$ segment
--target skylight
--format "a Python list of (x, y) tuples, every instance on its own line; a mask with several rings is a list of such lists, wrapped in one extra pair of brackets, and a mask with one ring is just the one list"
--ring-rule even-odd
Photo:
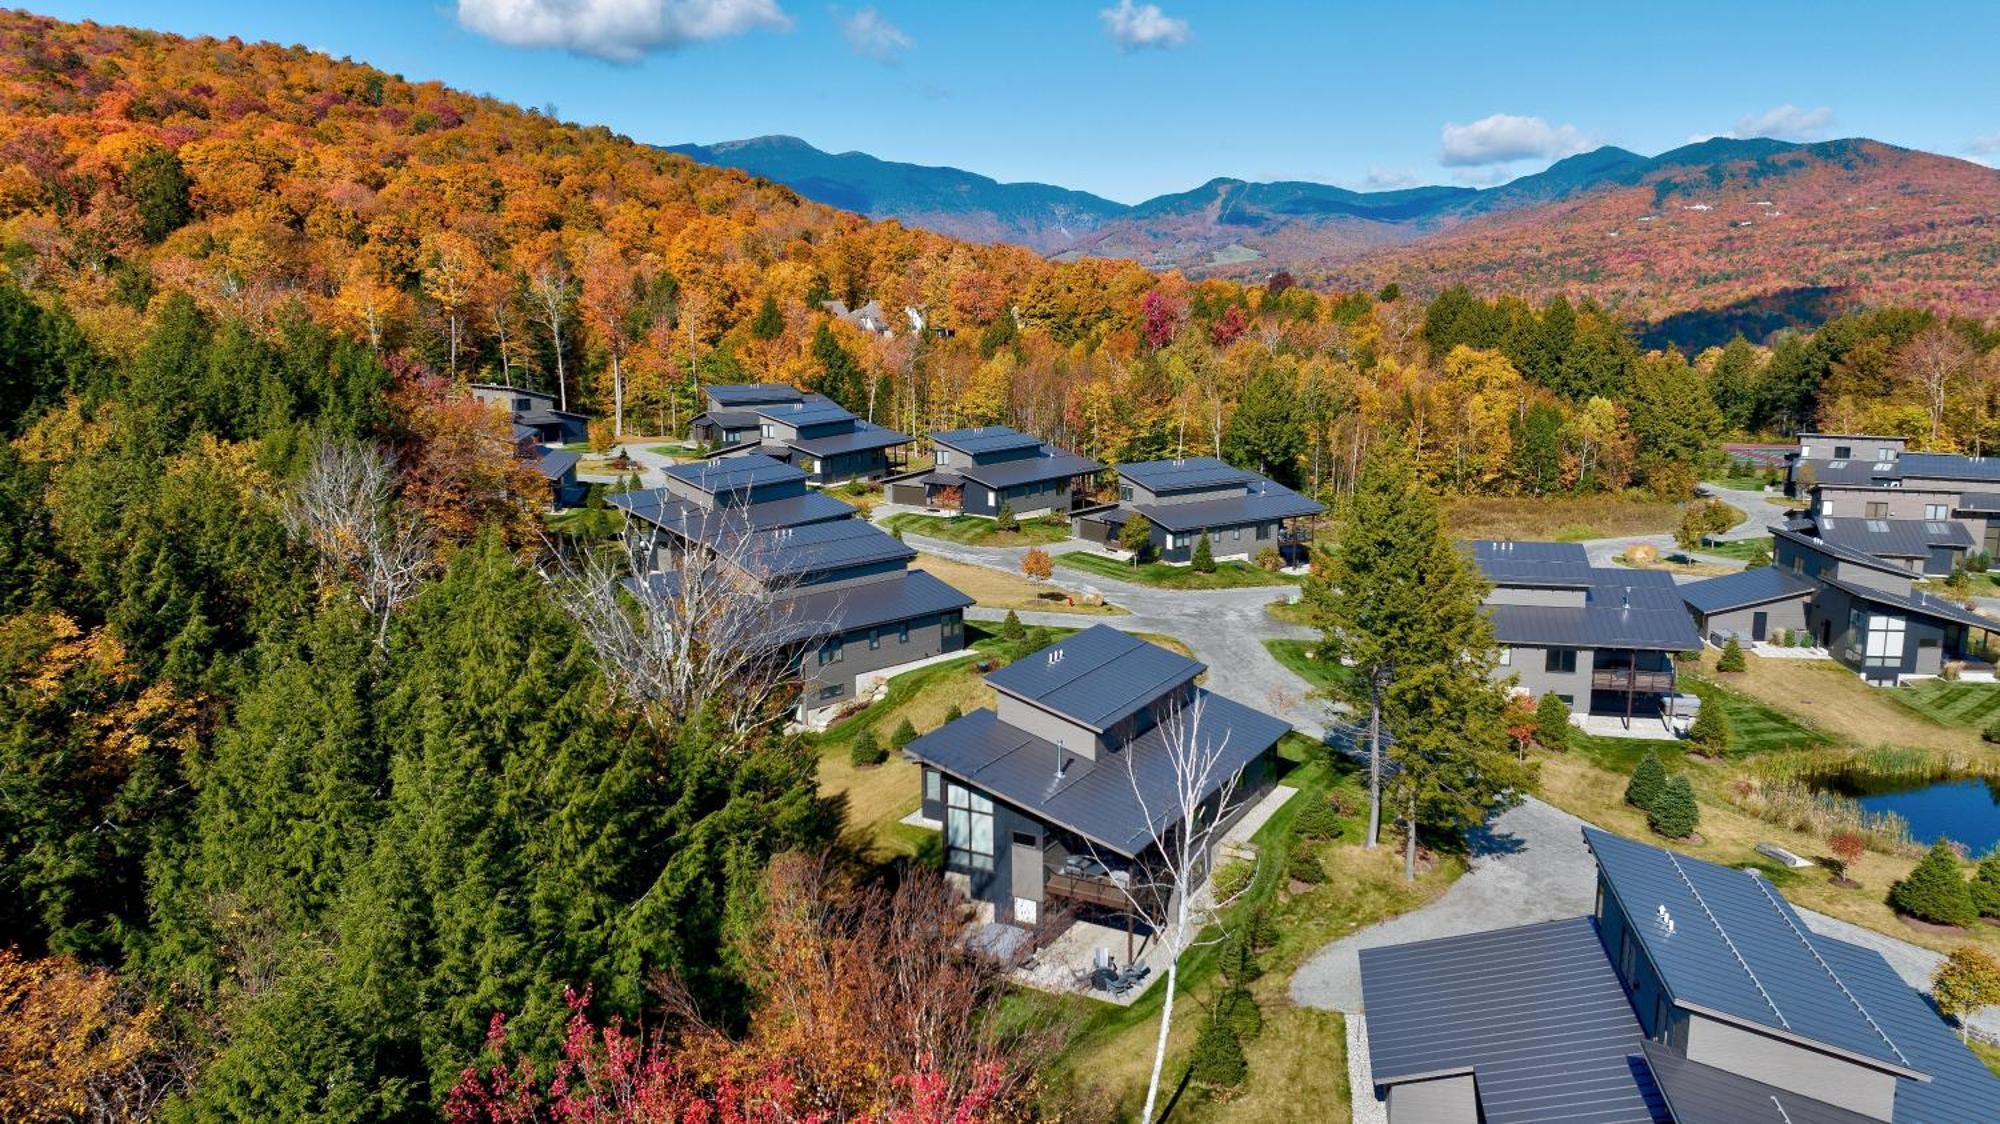
[(1886, 521), (1877, 519), (1870, 519), (1866, 521), (1866, 527), (1869, 532), (1877, 534), (1884, 534), (1888, 532), (1889, 528)]

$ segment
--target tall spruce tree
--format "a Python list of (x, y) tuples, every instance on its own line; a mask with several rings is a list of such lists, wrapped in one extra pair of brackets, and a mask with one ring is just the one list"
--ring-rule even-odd
[(1468, 557), (1453, 544), (1443, 526), (1436, 501), (1416, 481), (1404, 453), (1391, 441), (1374, 450), (1364, 467), (1326, 573), (1309, 584), (1305, 597), (1322, 632), (1320, 658), (1350, 661), (1359, 674), (1337, 682), (1332, 695), (1366, 713), (1378, 672), (1389, 682), (1381, 697), (1383, 724), (1390, 738), (1397, 809), (1406, 820), (1406, 872), (1413, 878), (1416, 824), (1448, 828), (1473, 827), (1532, 781), (1534, 767), (1513, 757), (1505, 720), (1507, 693), (1493, 677), (1498, 651), (1481, 605), (1487, 586)]
[(1296, 487), (1299, 482), (1299, 460), (1306, 443), (1305, 417), (1299, 401), (1294, 379), (1286, 370), (1270, 364), (1253, 375), (1244, 387), (1237, 406), (1226, 427), (1223, 442), (1224, 456), (1232, 463), (1249, 467), (1286, 485)]

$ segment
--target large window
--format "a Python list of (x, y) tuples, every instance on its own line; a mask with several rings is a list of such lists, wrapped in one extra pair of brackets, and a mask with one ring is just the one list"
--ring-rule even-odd
[(940, 619), (940, 633), (942, 638), (948, 641), (959, 637), (962, 630), (962, 615), (957, 612), (951, 612), (943, 615)]
[(821, 666), (840, 662), (844, 659), (842, 640), (836, 637), (827, 641), (819, 651), (818, 661)]
[(1572, 648), (1551, 648), (1546, 651), (1545, 671), (1552, 673), (1575, 673), (1577, 666), (1577, 650)]
[(1889, 515), (1889, 503), (1881, 501), (1871, 501), (1865, 504), (1865, 517), (1869, 519), (1886, 519)]
[(960, 869), (991, 871), (994, 865), (994, 826), (993, 807), (989, 798), (954, 783), (947, 784), (946, 837), (948, 866)]
[(1924, 519), (1929, 520), (1941, 521), (1948, 518), (1948, 506), (1944, 504), (1926, 504)]
[(1885, 668), (1901, 667), (1905, 646), (1905, 620), (1901, 617), (1878, 613), (1867, 615), (1865, 662), (1868, 667)]

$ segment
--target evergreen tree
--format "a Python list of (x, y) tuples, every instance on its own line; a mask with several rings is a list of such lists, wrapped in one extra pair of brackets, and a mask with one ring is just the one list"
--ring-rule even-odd
[(1406, 874), (1414, 878), (1415, 823), (1458, 830), (1475, 825), (1517, 796), (1533, 779), (1533, 767), (1515, 760), (1506, 723), (1507, 693), (1493, 678), (1498, 650), (1481, 604), (1487, 586), (1446, 532), (1435, 500), (1417, 484), (1397, 442), (1384, 442), (1368, 457), (1326, 575), (1309, 583), (1305, 597), (1323, 631), (1318, 658), (1350, 662), (1360, 674), (1341, 679), (1333, 690), (1360, 713), (1368, 713), (1376, 671), (1394, 671), (1382, 699), (1384, 728), (1394, 736), (1388, 752), (1394, 763), (1395, 809), (1406, 821)]
[(1248, 1075), (1248, 1064), (1234, 1029), (1225, 1019), (1215, 1017), (1204, 1023), (1198, 1035), (1189, 1065), (1189, 1076), (1194, 1082), (1214, 1088), (1231, 1088), (1241, 1084)]
[(1635, 768), (1625, 793), (1625, 803), (1642, 810), (1650, 810), (1657, 801), (1668, 778), (1660, 758), (1652, 750), (1647, 750)]
[(905, 717), (899, 724), (891, 735), (890, 743), (893, 748), (900, 749), (908, 745), (918, 737), (918, 733), (909, 718)]
[(188, 195), (192, 183), (175, 151), (162, 148), (149, 148), (132, 160), (125, 171), (124, 184), (138, 212), (140, 237), (155, 244), (193, 219), (193, 211)]
[(1569, 747), (1572, 730), (1570, 707), (1552, 691), (1545, 691), (1537, 703), (1535, 714), (1535, 740), (1546, 749), (1559, 752), (1564, 751)]
[(1209, 535), (1204, 531), (1198, 539), (1193, 550), (1190, 565), (1194, 571), (1204, 573), (1214, 573), (1217, 568)]
[(1970, 886), (1960, 872), (1958, 857), (1948, 844), (1942, 840), (1933, 845), (1908, 876), (1893, 885), (1888, 898), (1891, 907), (1904, 914), (1937, 924), (1964, 925), (1975, 921), (1979, 914)]
[(1690, 783), (1684, 775), (1676, 775), (1666, 779), (1652, 805), (1647, 809), (1649, 827), (1656, 833), (1671, 839), (1681, 839), (1692, 835), (1699, 827), (1699, 808)]
[(1689, 745), (1707, 757), (1721, 757), (1727, 753), (1732, 742), (1733, 734), (1727, 715), (1717, 699), (1706, 699), (1698, 711), (1688, 736)]
[(47, 407), (60, 402), (68, 391), (95, 396), (103, 392), (104, 361), (84, 337), (81, 329), (59, 304), (47, 310), (9, 278), (0, 278), (0, 437), (18, 434)]
[(2000, 848), (1996, 848), (1979, 861), (1969, 887), (1975, 906), (1982, 916), (2000, 918)]
[(1019, 524), (1010, 503), (1003, 501), (998, 510), (995, 517), (995, 526), (997, 530), (1005, 532), (1013, 532), (1019, 530)]
[(850, 763), (857, 767), (870, 767), (882, 764), (887, 760), (888, 754), (887, 750), (879, 741), (872, 726), (863, 730), (850, 749)]
[(1299, 460), (1307, 441), (1294, 380), (1282, 369), (1270, 364), (1256, 372), (1244, 386), (1223, 434), (1223, 457), (1232, 463), (1249, 467), (1289, 487), (1299, 485)]
[(841, 343), (827, 322), (823, 321), (816, 328), (812, 344), (812, 356), (819, 369), (813, 388), (851, 411), (857, 411), (864, 407), (866, 394), (866, 373)]
[(1014, 640), (1020, 640), (1025, 634), (1025, 629), (1016, 612), (1010, 608), (999, 627), (999, 634), (1003, 639)]
[(948, 707), (942, 723), (947, 724), (957, 721), (964, 716), (962, 708), (959, 704), (953, 703)]
[(1741, 672), (1746, 669), (1746, 661), (1744, 653), (1736, 637), (1731, 636), (1726, 642), (1717, 664), (1717, 671), (1728, 673)]
[(767, 292), (763, 297), (751, 322), (751, 333), (756, 339), (766, 341), (774, 340), (784, 333), (785, 325), (784, 317), (773, 294)]

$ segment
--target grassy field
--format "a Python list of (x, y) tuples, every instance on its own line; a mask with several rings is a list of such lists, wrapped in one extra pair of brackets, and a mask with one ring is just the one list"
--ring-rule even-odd
[(1767, 659), (1748, 654), (1745, 672), (1722, 677), (1712, 674), (1716, 653), (1711, 651), (1703, 653), (1703, 675), (1741, 694), (1789, 715), (1809, 715), (1813, 726), (1830, 737), (1833, 743), (1864, 748), (1888, 744), (1971, 754), (1995, 753), (1971, 727), (1946, 723), (1903, 700), (1922, 688), (1879, 688), (1867, 686), (1853, 672), (1834, 661)]
[(1936, 723), (1982, 730), (2000, 714), (2000, 684), (1986, 684), (1932, 680), (1913, 687), (1887, 692), (1893, 701)]
[(1997, 1075), (2000, 1075), (2000, 1047), (1977, 1040), (1971, 1040), (1969, 1044), (1974, 1053), (1982, 1060), (1987, 1067)]
[(1770, 482), (1762, 474), (1750, 473), (1751, 474), (1731, 475), (1702, 481), (1723, 488), (1739, 491), (1759, 492)]
[(1312, 658), (1313, 642), (1288, 639), (1264, 640), (1263, 645), (1279, 663), (1308, 683), (1313, 689), (1323, 689), (1338, 681), (1353, 679), (1356, 673), (1352, 669), (1340, 664)]
[(1134, 566), (1128, 562), (1093, 553), (1073, 552), (1056, 556), (1055, 565), (1111, 579), (1170, 589), (1193, 590), (1221, 589), (1294, 584), (1300, 579), (1279, 573), (1272, 573), (1246, 563), (1234, 561), (1218, 563), (1215, 573), (1202, 573), (1185, 566), (1177, 566), (1157, 562)]
[(1790, 714), (1730, 688), (1711, 681), (1689, 677), (1681, 680), (1684, 686), (1702, 699), (1704, 705), (1720, 706), (1728, 718), (1732, 733), (1731, 756), (1740, 757), (1770, 752), (1808, 750), (1834, 745), (1835, 738)]
[(947, 517), (902, 511), (887, 518), (883, 525), (908, 533), (961, 544), (998, 547), (1051, 544), (1066, 541), (1070, 537), (1070, 524), (1066, 519), (1047, 517), (1019, 521), (1017, 532), (1001, 531), (993, 519), (976, 516)]
[(1285, 624), (1307, 627), (1314, 627), (1314, 622), (1306, 605), (1301, 602), (1295, 603), (1281, 598), (1272, 601), (1267, 607), (1268, 614), (1275, 620)]
[(1645, 493), (1637, 492), (1613, 495), (1555, 496), (1527, 498), (1472, 497), (1447, 500), (1444, 519), (1452, 537), (1462, 539), (1543, 539), (1565, 541), (1671, 532), (1680, 519), (1680, 505), (1656, 499)]
[(1619, 565), (1635, 569), (1666, 571), (1675, 574), (1694, 577), (1713, 576), (1737, 572), (1739, 567), (1731, 565), (1693, 559), (1677, 551), (1649, 559), (1633, 557), (1633, 551), (1629, 549), (1614, 559)]
[(943, 558), (939, 556), (920, 552), (914, 564), (974, 599), (979, 605), (998, 609), (1066, 613), (1088, 616), (1122, 616), (1126, 611), (1111, 604), (1090, 604), (1061, 590), (1032, 582), (1024, 576)]
[(1755, 538), (1725, 541), (1702, 546), (1701, 553), (1730, 558), (1747, 562), (1761, 549), (1767, 558), (1771, 555), (1772, 541), (1769, 536)]
[[(1342, 1018), (1291, 1004), (1288, 981), (1299, 964), (1331, 939), (1429, 902), (1464, 871), (1461, 859), (1447, 854), (1414, 884), (1402, 882), (1398, 847), (1386, 846), (1370, 853), (1359, 845), (1367, 811), (1356, 764), (1331, 760), (1310, 740), (1294, 735), (1282, 743), (1280, 753), (1293, 767), (1280, 781), (1301, 791), (1254, 836), (1260, 855), (1252, 891), (1233, 908), (1231, 926), (1261, 906), (1277, 942), (1258, 956), (1263, 975), (1249, 986), (1265, 1020), (1261, 1033), (1243, 1045), (1250, 1072), (1245, 1085), (1224, 1096), (1186, 1087), (1169, 1107), (1172, 1121), (1208, 1122), (1298, 1119), (1299, 1105), (1312, 1105), (1312, 1119), (1345, 1120), (1349, 1107)], [(1128, 1119), (1141, 1105), (1163, 994), (1158, 985), (1126, 1009), (1084, 999), (1021, 993), (1015, 1001), (1032, 1010), (1076, 1020), (1076, 1031), (1058, 1066), (1078, 1081), (1107, 1089)], [(1337, 791), (1348, 809), (1340, 839), (1322, 847), (1320, 856), (1330, 878), (1323, 884), (1294, 892), (1282, 870), (1295, 844), (1290, 825), (1306, 802)], [(1180, 994), (1170, 1039), (1166, 1091), (1178, 1087), (1205, 1007), (1221, 989), (1216, 947), (1194, 948), (1183, 958)]]

